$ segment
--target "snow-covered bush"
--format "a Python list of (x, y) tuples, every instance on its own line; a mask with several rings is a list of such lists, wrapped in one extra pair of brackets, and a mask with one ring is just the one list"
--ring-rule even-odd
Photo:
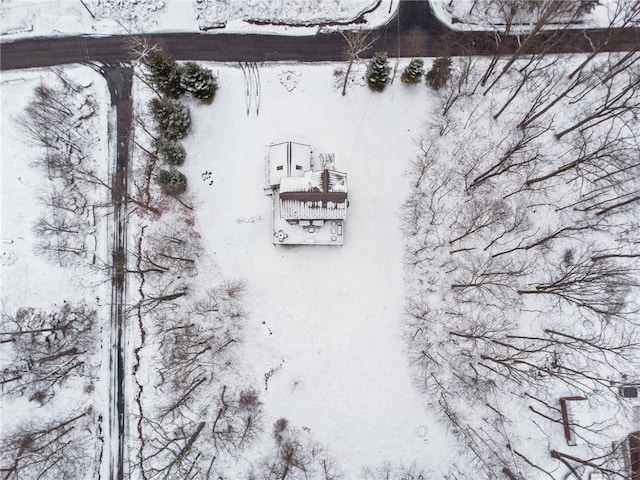
[(156, 143), (156, 147), (165, 163), (172, 166), (179, 166), (183, 164), (186, 158), (186, 151), (183, 145), (178, 141), (165, 138), (160, 138)]
[(370, 88), (377, 91), (383, 91), (389, 79), (389, 74), (391, 70), (386, 52), (376, 52), (368, 64), (366, 75), (367, 82)]
[(161, 138), (175, 141), (183, 138), (188, 134), (191, 129), (191, 117), (188, 107), (176, 100), (168, 98), (155, 98), (150, 101), (149, 106)]
[(425, 78), (427, 82), (433, 89), (438, 90), (442, 88), (448, 82), (451, 77), (451, 68), (452, 62), (450, 57), (442, 57), (434, 60), (431, 69), (426, 73)]
[(116, 20), (120, 23), (132, 27), (137, 26), (148, 21), (165, 8), (166, 0), (83, 0), (83, 4), (87, 7), (92, 16), (98, 19), (103, 19)]
[(201, 100), (206, 103), (211, 103), (218, 88), (217, 79), (211, 70), (203, 67), (194, 62), (186, 62), (180, 67), (180, 71), (182, 87), (187, 94), (193, 97)]
[(152, 86), (160, 93), (165, 96), (172, 98), (179, 98), (185, 91), (184, 87), (181, 81), (181, 68), (172, 56), (161, 50), (157, 49), (148, 53), (143, 59), (145, 68), (149, 72), (145, 75)]
[(424, 61), (421, 59), (412, 59), (405, 69), (404, 69), (401, 77), (401, 81), (405, 83), (411, 84), (415, 84), (420, 82), (424, 73)]
[(380, 3), (375, 0), (351, 0), (342, 2), (334, 0), (297, 0), (293, 3), (289, 0), (253, 1), (239, 0), (211, 1), (205, 0), (193, 0), (197, 16), (199, 28), (205, 30), (222, 27), (227, 21), (242, 20), (249, 22), (271, 23), (295, 25), (316, 25), (331, 22), (344, 22), (355, 21), (365, 12), (374, 8)]
[(187, 185), (187, 179), (185, 175), (173, 168), (166, 170), (161, 170), (158, 175), (157, 179), (158, 183), (162, 188), (163, 192), (170, 195), (178, 195), (186, 191)]
[(203, 67), (194, 62), (187, 62), (179, 65), (172, 56), (158, 48), (153, 48), (142, 57), (148, 82), (162, 95), (170, 98), (177, 99), (185, 93), (206, 103), (211, 103), (218, 88), (217, 79), (211, 70)]

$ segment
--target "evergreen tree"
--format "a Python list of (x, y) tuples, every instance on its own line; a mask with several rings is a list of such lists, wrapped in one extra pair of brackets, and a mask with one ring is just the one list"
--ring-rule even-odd
[(168, 140), (178, 140), (184, 138), (191, 129), (191, 120), (190, 113), (187, 107), (176, 100), (168, 98), (153, 98), (150, 103), (150, 109), (157, 126), (160, 136)]
[(184, 174), (183, 174), (174, 168), (167, 170), (161, 170), (158, 175), (157, 180), (158, 184), (161, 186), (163, 193), (170, 195), (178, 195), (184, 192), (187, 187), (187, 180)]
[(451, 77), (451, 69), (452, 61), (450, 57), (442, 57), (434, 60), (431, 68), (425, 76), (426, 80), (433, 89), (438, 90), (444, 86)]
[(151, 84), (162, 94), (171, 98), (177, 98), (185, 92), (181, 80), (181, 69), (178, 65), (173, 57), (166, 53), (161, 51), (153, 51), (147, 55), (144, 61), (148, 72), (147, 77)]
[(203, 102), (210, 103), (213, 99), (218, 88), (217, 79), (211, 70), (203, 67), (193, 62), (186, 62), (181, 69), (181, 75), (182, 87), (186, 93), (195, 98), (202, 100)]
[(388, 64), (387, 52), (376, 52), (368, 65), (366, 76), (367, 82), (370, 88), (377, 91), (382, 91), (385, 87), (389, 79), (389, 74), (391, 69)]
[(186, 156), (186, 151), (182, 144), (178, 141), (165, 138), (160, 138), (156, 143), (156, 147), (163, 159), (168, 165), (175, 166), (179, 166), (184, 163)]
[(412, 59), (409, 64), (404, 70), (401, 77), (402, 82), (411, 84), (420, 83), (421, 79), (424, 74), (424, 61), (420, 59)]

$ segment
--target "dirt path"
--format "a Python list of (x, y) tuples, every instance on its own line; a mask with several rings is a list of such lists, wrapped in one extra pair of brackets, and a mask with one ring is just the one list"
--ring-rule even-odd
[(105, 78), (110, 92), (112, 106), (116, 112), (115, 132), (110, 130), (108, 136), (117, 138), (116, 152), (110, 152), (110, 158), (115, 153), (115, 171), (112, 179), (113, 227), (112, 252), (113, 271), (112, 276), (111, 324), (109, 351), (110, 355), (110, 380), (107, 444), (108, 479), (120, 480), (126, 477), (125, 462), (127, 448), (125, 388), (126, 342), (126, 316), (125, 307), (126, 303), (127, 227), (126, 209), (128, 194), (128, 172), (130, 156), (129, 134), (132, 122), (132, 106), (131, 89), (134, 70), (129, 66), (112, 64), (97, 68)]

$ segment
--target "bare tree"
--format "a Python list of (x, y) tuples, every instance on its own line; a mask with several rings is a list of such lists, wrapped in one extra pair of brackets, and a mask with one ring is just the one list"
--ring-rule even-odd
[(632, 287), (637, 287), (638, 283), (634, 278), (632, 269), (627, 266), (623, 266), (611, 259), (596, 262), (592, 260), (593, 255), (588, 251), (579, 254), (575, 259), (573, 254), (567, 256), (567, 260), (558, 265), (557, 270), (551, 273), (547, 281), (519, 289), (517, 294), (524, 295), (551, 295), (602, 316), (607, 317), (622, 316), (629, 313), (626, 307), (626, 299)]
[[(532, 13), (535, 13), (536, 17), (533, 27), (523, 42), (521, 42), (516, 50), (502, 68), (500, 72), (493, 81), (487, 88), (487, 91), (491, 89), (522, 55), (529, 52), (535, 43), (538, 51), (544, 51), (551, 48), (551, 45), (561, 41), (569, 25), (582, 13), (577, 2), (567, 2), (563, 0), (543, 0), (538, 2), (529, 2), (529, 6), (532, 6)], [(558, 29), (554, 29), (550, 36), (546, 37), (540, 49), (539, 35), (545, 26), (553, 22), (561, 17), (564, 28)], [(509, 11), (512, 15), (515, 13), (514, 8), (515, 3), (512, 2)]]
[[(501, 78), (513, 80), (505, 103), (495, 95), (485, 97), (471, 91), (432, 123), (409, 175), (412, 189), (402, 214), (407, 236), (406, 261), (409, 280), (405, 336), (417, 382), (469, 456), (451, 467), (445, 478), (553, 478), (557, 463), (546, 455), (521, 448), (526, 436), (534, 435), (538, 444), (552, 441), (548, 422), (562, 427), (557, 402), (550, 392), (559, 389), (580, 393), (595, 410), (604, 405), (626, 419), (630, 415), (622, 405), (616, 388), (637, 368), (638, 348), (637, 260), (636, 211), (638, 203), (636, 139), (630, 108), (623, 119), (595, 117), (562, 139), (553, 138), (566, 116), (556, 112), (576, 112), (594, 98), (599, 101), (581, 115), (587, 116), (629, 86), (634, 56), (597, 56), (568, 79), (560, 63), (522, 54)], [(571, 426), (589, 458), (597, 458), (610, 448), (612, 419), (590, 417), (594, 420), (570, 419)], [(525, 111), (521, 134), (514, 135), (513, 123)], [(491, 131), (488, 141), (478, 125)], [(483, 121), (485, 115), (495, 117), (489, 124)], [(472, 68), (469, 76), (473, 80), (478, 73)]]
[(347, 69), (345, 74), (342, 91), (342, 96), (346, 95), (346, 90), (352, 67), (354, 62), (360, 58), (359, 55), (371, 48), (378, 38), (376, 35), (372, 35), (372, 31), (358, 30), (345, 31), (340, 32), (346, 43), (345, 53), (347, 57), (348, 61)]
[(258, 392), (253, 389), (242, 390), (234, 397), (225, 397), (228, 388), (224, 385), (220, 392), (217, 412), (211, 428), (213, 439), (213, 444), (216, 451), (225, 451), (233, 454), (244, 449), (255, 442), (258, 436), (262, 431), (262, 412)]
[(161, 275), (169, 271), (173, 275), (182, 275), (191, 277), (197, 275), (196, 261), (201, 253), (193, 231), (183, 227), (179, 224), (152, 229), (145, 237), (144, 249), (140, 254), (141, 265), (139, 271)]
[(145, 161), (142, 166), (137, 169), (132, 176), (131, 182), (133, 186), (133, 195), (128, 195), (127, 200), (137, 207), (142, 208), (141, 215), (150, 213), (156, 216), (160, 216), (162, 212), (162, 203), (160, 195), (154, 194), (153, 189), (153, 178), (157, 173), (159, 166), (159, 155), (157, 151), (157, 135), (147, 123), (153, 120), (148, 112), (138, 112), (134, 112), (134, 121), (136, 126), (142, 133), (141, 138), (132, 137), (131, 139), (135, 146), (142, 150)]
[(29, 137), (39, 145), (47, 149), (46, 154), (42, 160), (48, 171), (49, 176), (59, 174), (64, 175), (65, 171), (57, 173), (61, 167), (79, 164), (86, 156), (84, 146), (92, 136), (91, 129), (87, 121), (93, 118), (97, 111), (97, 106), (91, 92), (92, 85), (82, 86), (70, 80), (62, 72), (57, 72), (57, 82), (50, 85), (42, 84), (34, 89), (34, 98), (26, 108), (24, 112), (17, 120)]
[(205, 382), (201, 381), (190, 392), (205, 398), (199, 402), (194, 399), (187, 403), (174, 404), (156, 419), (144, 418), (143, 423), (145, 429), (143, 453), (139, 467), (145, 478), (172, 478), (180, 474), (180, 478), (212, 478), (218, 467), (214, 462), (225, 454), (235, 457), (242, 451), (255, 442), (262, 430), (262, 408), (256, 390), (248, 389), (233, 393), (223, 385), (216, 399), (206, 396), (211, 386), (208, 382), (208, 388), (196, 389)]
[(606, 90), (601, 101), (593, 100), (596, 108), (590, 112), (583, 118), (572, 125), (557, 133), (556, 138), (561, 138), (574, 130), (592, 128), (608, 120), (625, 118), (626, 117), (636, 118), (640, 107), (640, 102), (638, 92), (640, 88), (640, 71), (632, 71), (628, 74), (625, 82), (616, 82), (617, 77), (612, 77), (606, 83)]
[(474, 189), (486, 181), (504, 174), (520, 170), (543, 157), (541, 145), (538, 141), (540, 137), (550, 130), (550, 126), (545, 127), (531, 128), (526, 129), (517, 137), (508, 143), (505, 150), (497, 159), (494, 163), (487, 167), (476, 176), (469, 185), (469, 189)]
[[(580, 71), (561, 92), (556, 93), (557, 86), (552, 84), (547, 83), (540, 86), (539, 92), (535, 99), (531, 104), (524, 117), (519, 124), (519, 128), (524, 129), (553, 108), (571, 94), (577, 97), (584, 97), (595, 88), (596, 82), (591, 71)], [(553, 100), (549, 100), (553, 95)]]
[[(631, 160), (631, 153), (635, 147), (635, 138), (625, 133), (626, 128), (622, 128), (618, 125), (613, 125), (598, 132), (588, 131), (576, 136), (574, 143), (561, 157), (569, 157), (570, 160), (556, 167), (551, 171), (537, 177), (528, 179), (524, 184), (528, 187), (549, 180), (562, 174), (564, 180), (574, 181), (579, 179), (594, 182), (601, 182), (605, 180), (617, 184), (624, 173), (633, 168), (634, 164)], [(585, 194), (585, 199), (590, 196)]]
[(479, 85), (484, 86), (494, 71), (503, 51), (503, 40), (510, 34), (513, 22), (518, 10), (518, 0), (499, 0), (494, 3), (498, 10), (500, 19), (501, 19), (504, 26), (501, 32), (496, 32), (495, 37), (495, 52), (488, 66), (479, 81)]
[(408, 464), (400, 463), (399, 465), (393, 464), (389, 462), (385, 462), (380, 466), (374, 468), (368, 467), (364, 468), (360, 478), (363, 480), (426, 480), (429, 478), (429, 474), (423, 469), (419, 467), (414, 463)]
[(555, 84), (563, 73), (557, 64), (560, 57), (540, 54), (542, 55), (530, 55), (525, 64), (518, 69), (519, 80), (515, 85), (510, 87), (510, 93), (508, 98), (503, 105), (492, 117), (496, 120), (499, 118), (513, 101), (517, 98), (525, 86), (529, 89), (545, 89), (547, 86)]
[(240, 282), (224, 282), (203, 297), (185, 304), (184, 298), (174, 298), (146, 313), (157, 320), (157, 331), (152, 333), (159, 343), (160, 362), (157, 369), (158, 381), (152, 403), (156, 406), (143, 412), (139, 422), (140, 450), (136, 466), (145, 478), (210, 478), (218, 469), (215, 459), (225, 456), (235, 457), (255, 441), (262, 430), (262, 406), (256, 390), (249, 388), (233, 389), (223, 382), (226, 375), (234, 376), (235, 347), (240, 341), (244, 313), (240, 304), (243, 287)]
[(518, 282), (530, 274), (533, 267), (531, 261), (519, 261), (513, 258), (501, 258), (495, 259), (489, 258), (484, 260), (473, 258), (466, 262), (461, 262), (452, 278), (451, 287), (460, 301), (484, 304), (488, 307), (491, 305), (502, 306), (506, 308), (513, 304)]
[(42, 404), (49, 402), (61, 387), (71, 379), (84, 377), (88, 379), (93, 377), (93, 366), (90, 358), (98, 351), (97, 333), (95, 330), (96, 312), (84, 305), (75, 306), (66, 303), (56, 311), (42, 311), (31, 308), (20, 308), (15, 315), (2, 314), (2, 331), (0, 335), (2, 348), (9, 350), (8, 356), (10, 360), (2, 370), (1, 381), (4, 393), (10, 395), (23, 395)]
[[(568, 75), (570, 79), (585, 68), (588, 64), (598, 57), (598, 55), (605, 51), (607, 46), (610, 42), (616, 36), (624, 35), (624, 29), (637, 26), (640, 19), (640, 5), (636, 2), (620, 2), (609, 8), (608, 25), (609, 28), (605, 30), (605, 34), (594, 39), (587, 37), (592, 48), (592, 52)], [(625, 56), (638, 50), (638, 45), (634, 45)]]
[(96, 456), (97, 446), (96, 432), (92, 423), (92, 410), (68, 414), (59, 419), (40, 423), (23, 425), (12, 431), (5, 431), (0, 442), (0, 470), (5, 480), (28, 478), (36, 478), (44, 480), (74, 480), (98, 475), (99, 467)]
[(623, 442), (616, 442), (613, 446), (606, 454), (592, 458), (585, 459), (577, 456), (561, 452), (555, 449), (551, 450), (550, 454), (552, 458), (556, 459), (565, 465), (576, 479), (582, 478), (578, 471), (580, 469), (575, 466), (589, 467), (594, 470), (601, 473), (609, 478), (617, 478), (624, 479), (628, 478), (628, 470), (624, 460)]
[(18, 120), (26, 134), (44, 150), (35, 164), (45, 171), (50, 181), (49, 192), (42, 199), (48, 208), (36, 224), (35, 229), (39, 239), (37, 250), (47, 258), (62, 265), (76, 261), (89, 253), (85, 242), (95, 226), (96, 210), (110, 205), (107, 194), (111, 191), (111, 183), (99, 173), (95, 161), (90, 152), (90, 146), (96, 138), (95, 118), (98, 108), (92, 93), (92, 85), (81, 85), (68, 78), (58, 70), (56, 80), (50, 84), (43, 84), (35, 88), (34, 97)]
[(309, 433), (290, 426), (288, 420), (284, 418), (280, 418), (274, 423), (273, 434), (276, 446), (269, 455), (258, 464), (258, 477), (262, 480), (302, 480), (310, 478), (316, 478), (324, 480), (339, 480), (343, 478), (342, 473), (336, 468), (335, 463), (318, 443), (312, 439)]
[(56, 209), (46, 212), (51, 218), (42, 217), (37, 220), (33, 230), (37, 238), (36, 251), (53, 263), (58, 263), (61, 267), (74, 264), (86, 257), (89, 250), (86, 243), (87, 237), (92, 231), (92, 227), (87, 216), (83, 217), (65, 210)]
[(197, 262), (203, 251), (198, 234), (189, 223), (189, 218), (176, 218), (172, 216), (172, 212), (167, 212), (167, 217), (171, 217), (175, 223), (168, 223), (162, 220), (143, 225), (139, 228), (139, 234), (131, 255), (135, 260), (135, 266), (128, 269), (128, 273), (133, 273), (139, 276), (143, 285), (139, 290), (140, 296), (138, 303), (139, 308), (147, 313), (157, 309), (159, 305), (173, 302), (179, 298), (185, 296), (189, 290), (189, 281), (197, 275)]
[(222, 285), (218, 289), (209, 291), (206, 297), (196, 302), (193, 309), (183, 316), (179, 315), (180, 311), (158, 312), (163, 318), (158, 330), (165, 362), (162, 372), (166, 382), (170, 381), (180, 391), (185, 391), (185, 386), (204, 376), (203, 372), (207, 371), (207, 365), (214, 365), (222, 371), (230, 364), (233, 348), (239, 341), (245, 313), (237, 300), (229, 296)]
[(445, 118), (452, 107), (458, 102), (472, 95), (475, 90), (472, 86), (471, 77), (475, 67), (476, 61), (471, 55), (455, 59), (454, 66), (452, 70), (452, 78), (439, 92), (439, 98), (442, 105), (442, 114)]

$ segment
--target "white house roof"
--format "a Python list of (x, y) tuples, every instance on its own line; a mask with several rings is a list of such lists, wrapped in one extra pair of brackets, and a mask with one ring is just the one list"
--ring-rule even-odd
[[(319, 183), (315, 182), (309, 175), (305, 175), (302, 177), (285, 177), (281, 179), (280, 188), (280, 192), (310, 192), (314, 190), (315, 187), (319, 192), (321, 188), (321, 182)], [(314, 173), (312, 172), (306, 172), (309, 173)]]
[(280, 184), (282, 178), (289, 177), (298, 177), (304, 175), (304, 172), (311, 169), (311, 146), (293, 142), (285, 142), (283, 143), (268, 145), (269, 179), (269, 183), (272, 187)]
[(264, 190), (273, 195), (273, 242), (277, 245), (343, 245), (344, 239), (343, 226), (348, 205), (346, 173), (334, 171), (333, 154), (321, 154), (313, 161), (316, 169), (312, 171), (311, 146), (291, 142), (268, 145), (265, 159), (268, 163), (266, 170), (269, 186)]
[(328, 171), (328, 190), (331, 192), (347, 192), (346, 177), (345, 173), (329, 170)]
[(346, 174), (344, 173), (325, 169), (321, 171), (308, 171), (301, 177), (284, 177), (281, 181), (279, 194), (280, 204), (280, 214), (282, 218), (289, 220), (298, 220), (302, 219), (311, 220), (345, 219), (346, 215), (347, 201), (347, 193)]
[(323, 175), (326, 171), (327, 183), (326, 192), (341, 192), (346, 193), (347, 189), (346, 182), (346, 174), (341, 172), (329, 170), (321, 170), (319, 171), (305, 171), (302, 177), (285, 177), (281, 179), (280, 188), (280, 192), (320, 192), (325, 191), (323, 184)]
[(339, 203), (331, 202), (324, 203), (320, 201), (316, 202), (308, 202), (293, 200), (284, 200), (280, 198), (280, 210), (281, 218), (288, 220), (327, 220), (346, 219), (347, 201)]

